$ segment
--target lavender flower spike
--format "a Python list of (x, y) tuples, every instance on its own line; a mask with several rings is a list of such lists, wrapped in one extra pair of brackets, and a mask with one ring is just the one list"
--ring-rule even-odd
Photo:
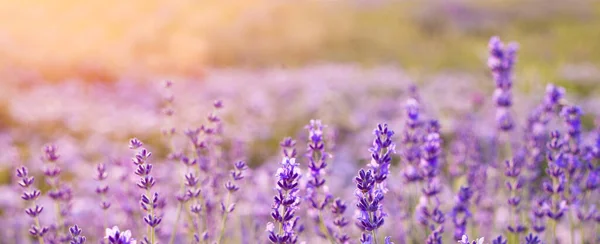
[(82, 230), (76, 225), (72, 226), (74, 227), (69, 228), (69, 232), (70, 232), (72, 238), (70, 244), (83, 244), (86, 242), (86, 238), (85, 236), (81, 236)]
[[(159, 202), (158, 193), (151, 194), (151, 190), (155, 183), (154, 177), (151, 174), (153, 165), (148, 162), (148, 158), (153, 154), (144, 148), (140, 148), (132, 159), (132, 162), (136, 165), (135, 174), (141, 177), (137, 185), (138, 187), (145, 190), (145, 194), (141, 196), (140, 204), (143, 210), (147, 212), (147, 214), (143, 219), (148, 226), (149, 226), (148, 231), (149, 244), (154, 244), (155, 242), (156, 227), (161, 223), (162, 219), (155, 213)], [(141, 145), (142, 143), (135, 138), (130, 140), (130, 145), (134, 145), (136, 144)], [(130, 146), (130, 148), (137, 148), (134, 146)]]
[(36, 203), (37, 198), (41, 195), (41, 191), (38, 190), (32, 187), (34, 180), (33, 176), (29, 177), (28, 170), (25, 166), (16, 169), (16, 175), (20, 178), (19, 185), (24, 188), (24, 192), (21, 196), (22, 199), (28, 202), (31, 202), (31, 206), (24, 211), (33, 219), (34, 223), (29, 230), (29, 233), (33, 236), (37, 238), (40, 244), (44, 244), (44, 240), (43, 236), (48, 232), (48, 228), (40, 225), (39, 216), (44, 208)]
[(306, 157), (307, 157), (309, 161), (308, 166), (309, 170), (308, 174), (307, 193), (311, 206), (318, 214), (318, 219), (316, 220), (319, 227), (317, 231), (319, 235), (328, 239), (333, 243), (335, 243), (328, 228), (325, 226), (325, 222), (323, 218), (323, 209), (325, 209), (331, 200), (332, 196), (328, 192), (324, 176), (327, 165), (327, 159), (329, 158), (329, 154), (325, 150), (325, 146), (323, 138), (323, 126), (320, 120), (311, 120), (309, 125), (305, 127), (308, 131), (309, 141), (308, 141)]
[(112, 227), (114, 228), (107, 228), (105, 232), (105, 237), (103, 238), (108, 240), (108, 244), (135, 244), (137, 243), (135, 239), (131, 237), (132, 235), (130, 231), (128, 230), (121, 232), (117, 226)]
[(284, 157), (281, 163), (281, 167), (277, 171), (276, 175), (278, 179), (276, 185), (277, 194), (274, 198), (274, 203), (272, 207), (271, 216), (278, 227), (275, 231), (275, 225), (269, 222), (267, 226), (268, 238), (272, 243), (285, 244), (293, 244), (297, 242), (297, 237), (295, 231), (299, 217), (295, 217), (295, 213), (300, 203), (300, 199), (297, 195), (299, 190), (299, 181), (301, 173), (294, 158), (287, 157), (295, 155), (295, 149), (293, 149), (295, 142), (290, 138), (286, 138), (281, 144), (283, 149)]
[(466, 235), (462, 235), (462, 237), (458, 242), (458, 243), (463, 244), (483, 244), (484, 242), (484, 238), (482, 237), (477, 239), (470, 242), (468, 236)]
[(513, 81), (512, 80), (512, 74), (513, 68), (516, 58), (516, 53), (518, 49), (518, 45), (515, 43), (510, 43), (505, 49), (504, 45), (498, 37), (492, 37), (489, 42), (488, 48), (490, 54), (488, 60), (488, 65), (491, 71), (497, 89), (494, 92), (494, 101), (497, 107), (496, 117), (498, 128), (502, 131), (511, 131), (514, 126), (514, 120), (510, 112), (510, 108), (512, 105), (512, 94), (511, 90)]

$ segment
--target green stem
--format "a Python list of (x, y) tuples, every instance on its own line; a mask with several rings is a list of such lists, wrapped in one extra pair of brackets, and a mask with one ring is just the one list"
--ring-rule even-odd
[(222, 238), (224, 234), (225, 230), (226, 223), (228, 215), (229, 212), (227, 208), (228, 208), (230, 199), (231, 193), (232, 192), (228, 191), (226, 199), (225, 205), (224, 205), (226, 209), (225, 209), (222, 220), (222, 225), (220, 233), (218, 239), (217, 243), (221, 243)]
[(580, 230), (580, 235), (581, 243), (584, 244), (585, 244), (584, 231), (585, 233), (584, 229), (584, 225), (582, 224), (581, 223)]
[(63, 231), (64, 224), (62, 218), (61, 210), (60, 209), (60, 205), (58, 201), (59, 200), (55, 200), (54, 202), (56, 215), (58, 228), (58, 233), (62, 233)]
[[(41, 230), (40, 221), (39, 223), (39, 218), (36, 216), (34, 219), (35, 224), (39, 230), (40, 228)], [(38, 235), (38, 240), (39, 244), (44, 244), (44, 240), (43, 237)]]
[(321, 231), (322, 232), (323, 232), (327, 239), (333, 244), (337, 243), (336, 242), (335, 240), (331, 235), (331, 234), (328, 230), (325, 225), (323, 216), (322, 215), (322, 211), (319, 210), (319, 214), (318, 215), (319, 219), (319, 223)]
[(374, 243), (375, 244), (377, 244), (378, 243), (376, 231), (374, 230), (372, 230), (372, 236)]
[[(148, 235), (150, 239), (150, 244), (154, 244), (154, 227), (150, 226), (148, 226)], [(148, 211), (150, 216), (153, 217), (154, 211), (153, 205), (151, 204), (149, 205), (149, 209)], [(152, 200), (150, 191), (148, 188), (146, 191), (146, 192), (147, 197)]]

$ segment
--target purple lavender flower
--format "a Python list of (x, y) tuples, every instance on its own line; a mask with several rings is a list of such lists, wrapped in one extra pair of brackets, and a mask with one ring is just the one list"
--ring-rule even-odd
[(374, 131), (375, 138), (373, 142), (372, 146), (369, 150), (371, 153), (371, 157), (372, 159), (369, 167), (373, 170), (376, 183), (376, 186), (385, 192), (387, 191), (385, 184), (385, 180), (387, 179), (389, 172), (389, 168), (391, 164), (392, 154), (395, 153), (395, 145), (391, 139), (395, 131), (389, 130), (387, 124), (378, 124), (376, 129)]
[(546, 168), (546, 172), (552, 180), (552, 182), (543, 182), (543, 188), (551, 197), (544, 206), (544, 208), (548, 217), (553, 220), (553, 227), (552, 232), (555, 238), (556, 234), (556, 226), (564, 214), (567, 209), (567, 205), (564, 200), (560, 201), (561, 194), (565, 189), (565, 182), (566, 182), (564, 170), (562, 169), (564, 166), (561, 162), (562, 158), (562, 154), (561, 150), (563, 145), (560, 132), (556, 131), (551, 131), (551, 139), (548, 144), (548, 149), (550, 150), (548, 153), (548, 167)]
[(325, 150), (325, 145), (323, 137), (323, 126), (320, 120), (311, 120), (309, 124), (305, 128), (309, 131), (306, 157), (307, 157), (309, 161), (308, 166), (309, 170), (307, 188), (308, 201), (310, 202), (310, 206), (318, 212), (318, 217), (317, 221), (320, 229), (316, 231), (323, 237), (328, 238), (332, 238), (323, 218), (323, 209), (326, 208), (331, 200), (332, 196), (327, 192), (326, 181), (324, 177), (327, 165), (326, 161), (330, 156)]
[(483, 244), (484, 242), (484, 237), (476, 239), (478, 240), (469, 241), (469, 239), (467, 235), (462, 235), (461, 239), (460, 237), (458, 243), (463, 244)]
[(516, 236), (517, 241), (519, 238), (519, 234), (525, 231), (526, 229), (524, 225), (520, 224), (519, 219), (520, 208), (519, 207), (521, 200), (520, 192), (523, 186), (523, 182), (519, 176), (520, 175), (521, 167), (519, 163), (515, 160), (506, 160), (505, 163), (505, 170), (504, 174), (508, 179), (506, 185), (510, 193), (510, 196), (507, 201), (510, 207), (510, 216), (509, 221), (512, 223), (509, 223), (507, 229)]
[(422, 179), (422, 177), (418, 169), (418, 165), (421, 152), (420, 146), (422, 135), (421, 129), (422, 123), (419, 119), (419, 104), (417, 100), (413, 99), (409, 99), (405, 106), (407, 118), (405, 122), (405, 128), (402, 137), (402, 149), (401, 154), (405, 167), (403, 175), (406, 182), (416, 182)]
[(541, 240), (537, 237), (539, 236), (534, 235), (531, 233), (525, 237), (526, 244), (540, 244), (541, 242)]
[(96, 188), (96, 193), (100, 196), (101, 200), (100, 205), (101, 209), (103, 209), (105, 214), (104, 219), (104, 227), (106, 230), (107, 226), (107, 221), (106, 219), (108, 215), (106, 215), (106, 211), (109, 207), (110, 209), (111, 204), (107, 199), (107, 195), (109, 188), (109, 186), (105, 183), (104, 182), (108, 176), (105, 164), (101, 164), (103, 163), (97, 165), (96, 170), (96, 180), (100, 183)]
[(135, 244), (137, 243), (135, 239), (132, 236), (131, 232), (128, 230), (121, 232), (117, 226), (114, 226), (114, 227), (106, 229), (104, 239), (107, 239), (108, 243), (109, 244)]
[(357, 206), (360, 212), (360, 216), (358, 218), (358, 227), (364, 231), (362, 232), (371, 232), (372, 238), (375, 238), (374, 232), (383, 225), (384, 221), (383, 215), (381, 211), (382, 206), (381, 202), (384, 197), (382, 190), (375, 188), (376, 181), (375, 177), (375, 173), (371, 170), (366, 171), (362, 168), (358, 173), (358, 175), (355, 179), (357, 188), (356, 195), (358, 199)]
[(546, 211), (544, 208), (545, 200), (543, 199), (534, 199), (532, 202), (532, 208), (531, 206), (532, 216), (532, 220), (531, 227), (535, 233), (543, 233), (546, 228), (546, 220), (545, 222)]
[[(578, 146), (580, 141), (581, 127), (581, 117), (583, 113), (581, 109), (577, 106), (564, 106), (560, 114), (563, 118), (567, 128), (569, 140), (573, 145), (570, 146)], [(570, 149), (573, 150), (575, 149)]]
[(502, 236), (501, 235), (496, 238), (492, 240), (492, 244), (507, 244), (507, 240)]
[(347, 208), (346, 203), (339, 198), (336, 198), (333, 202), (331, 206), (331, 212), (333, 213), (334, 217), (333, 223), (337, 228), (333, 235), (334, 237), (339, 243), (344, 244), (349, 242), (350, 238), (343, 230), (345, 226), (349, 225), (349, 221), (343, 216)]
[[(153, 167), (154, 166), (146, 161), (151, 157), (152, 153), (144, 148), (140, 148), (132, 161), (136, 167), (135, 174), (141, 177), (139, 182), (137, 184), (138, 187), (145, 190), (145, 194), (141, 196), (140, 204), (143, 210), (147, 212), (147, 215), (143, 219), (145, 223), (149, 226), (148, 236), (149, 240), (148, 239), (149, 244), (154, 244), (156, 231), (155, 230), (162, 220), (162, 217), (157, 216), (156, 211), (159, 202), (158, 195), (156, 192), (152, 195), (151, 190), (155, 183), (154, 177), (150, 175)], [(134, 144), (136, 140), (135, 138), (130, 140), (130, 144)]]
[[(422, 190), (423, 194), (417, 207), (417, 218), (420, 224), (424, 225), (431, 233), (427, 239), (433, 243), (437, 243), (438, 237), (436, 236), (443, 234), (443, 224), (445, 221), (445, 217), (440, 208), (440, 202), (437, 196), (441, 192), (441, 187), (437, 175), (439, 171), (438, 157), (441, 152), (441, 139), (436, 131), (433, 131), (426, 136), (425, 141), (422, 146), (422, 155), (420, 165), (423, 177), (424, 175), (425, 184)], [(432, 202), (434, 205), (430, 206)]]
[(281, 163), (281, 167), (277, 171), (277, 178), (276, 189), (278, 193), (274, 198), (274, 203), (272, 207), (271, 217), (278, 227), (276, 232), (273, 222), (267, 225), (268, 238), (273, 243), (297, 243), (296, 228), (299, 217), (294, 216), (300, 203), (300, 199), (297, 195), (299, 190), (299, 181), (301, 173), (294, 158), (287, 157), (295, 155), (295, 149), (293, 149), (295, 142), (290, 138), (286, 138), (281, 143), (283, 151), (284, 157)]
[[(450, 214), (452, 218), (455, 228), (454, 234), (454, 238), (458, 240), (464, 240), (465, 235), (466, 231), (467, 220), (471, 217), (471, 213), (469, 210), (470, 200), (473, 195), (473, 191), (467, 186), (461, 186), (460, 190), (455, 199), (455, 204)], [(468, 238), (466, 242), (468, 244)]]
[(69, 228), (69, 231), (71, 235), (71, 239), (72, 238), (70, 242), (72, 244), (84, 244), (86, 241), (86, 237), (81, 235), (82, 231), (77, 225), (72, 226), (74, 227)]
[(42, 160), (45, 164), (44, 170), (44, 174), (46, 177), (46, 181), (51, 189), (48, 193), (48, 196), (55, 202), (56, 214), (56, 228), (55, 237), (59, 240), (68, 239), (67, 233), (65, 233), (65, 221), (64, 219), (68, 213), (69, 208), (68, 207), (71, 196), (70, 192), (70, 188), (63, 184), (60, 180), (60, 175), (62, 171), (58, 164), (58, 160), (60, 157), (57, 146), (53, 144), (47, 144), (42, 148), (43, 153)]
[(492, 73), (492, 76), (496, 85), (496, 89), (494, 92), (494, 100), (497, 107), (496, 115), (496, 119), (498, 127), (501, 131), (511, 131), (514, 126), (514, 120), (510, 112), (510, 108), (512, 105), (512, 94), (511, 90), (512, 86), (513, 67), (516, 60), (516, 53), (519, 46), (515, 43), (510, 43), (505, 49), (504, 45), (498, 37), (495, 36), (490, 39), (488, 47), (489, 51), (488, 65)]
[(374, 131), (375, 138), (370, 149), (372, 159), (369, 165), (370, 169), (367, 171), (361, 169), (355, 179), (358, 188), (355, 193), (358, 200), (357, 206), (361, 212), (358, 218), (358, 222), (357, 226), (364, 232), (371, 232), (371, 236), (375, 243), (377, 243), (377, 237), (376, 233), (377, 229), (383, 225), (385, 213), (382, 208), (382, 202), (387, 191), (386, 184), (386, 180), (388, 176), (391, 162), (391, 154), (395, 152), (395, 145), (391, 139), (395, 132), (388, 129), (387, 124), (379, 124)]
[(30, 178), (28, 170), (26, 167), (22, 166), (16, 170), (16, 174), (19, 179), (20, 177), (19, 185), (24, 188), (24, 192), (21, 197), (24, 201), (31, 202), (30, 207), (25, 210), (28, 216), (32, 218), (35, 224), (30, 226), (29, 232), (32, 236), (37, 238), (39, 243), (43, 244), (44, 240), (43, 236), (47, 233), (49, 229), (40, 225), (39, 216), (43, 210), (43, 206), (37, 205), (36, 200), (41, 194), (41, 192), (32, 186), (35, 180), (35, 179), (32, 175)]
[(225, 203), (221, 202), (221, 209), (223, 213), (222, 225), (219, 237), (217, 242), (220, 243), (223, 236), (225, 232), (226, 223), (227, 219), (229, 213), (233, 212), (235, 208), (235, 203), (230, 203), (231, 194), (239, 190), (239, 186), (237, 186), (235, 182), (241, 181), (244, 177), (243, 173), (247, 168), (245, 161), (239, 161), (234, 164), (234, 169), (230, 171), (230, 174), (232, 181), (229, 181), (224, 185), (228, 192), (226, 198)]

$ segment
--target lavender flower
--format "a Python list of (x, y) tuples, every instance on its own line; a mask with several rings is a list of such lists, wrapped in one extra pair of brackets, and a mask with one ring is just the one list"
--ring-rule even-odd
[(33, 187), (32, 186), (35, 180), (33, 176), (29, 177), (29, 173), (27, 168), (23, 166), (17, 169), (16, 174), (19, 179), (20, 177), (19, 185), (24, 188), (24, 192), (21, 196), (22, 199), (30, 203), (30, 207), (25, 210), (28, 216), (29, 216), (33, 219), (34, 223), (30, 228), (29, 232), (32, 236), (37, 238), (39, 243), (43, 244), (44, 240), (43, 236), (47, 233), (49, 229), (40, 225), (39, 216), (42, 212), (44, 208), (36, 203), (37, 198), (41, 195), (41, 192)]
[(554, 221), (552, 232), (556, 237), (556, 226), (564, 214), (567, 209), (567, 205), (565, 201), (560, 201), (560, 194), (564, 191), (566, 179), (565, 178), (565, 174), (562, 168), (563, 166), (563, 156), (561, 150), (563, 144), (560, 133), (560, 132), (554, 130), (551, 134), (551, 139), (548, 145), (550, 151), (548, 154), (548, 165), (546, 172), (552, 180), (552, 183), (545, 181), (543, 185), (544, 190), (552, 197), (544, 206), (547, 216)]
[[(149, 240), (146, 241), (150, 244), (154, 244), (155, 242), (156, 227), (161, 223), (162, 219), (161, 217), (157, 216), (156, 211), (159, 202), (158, 193), (151, 194), (151, 190), (155, 183), (154, 177), (151, 174), (153, 165), (147, 162), (147, 161), (153, 153), (142, 147), (131, 161), (136, 165), (135, 174), (141, 177), (139, 182), (137, 184), (138, 187), (145, 190), (145, 194), (141, 196), (140, 204), (143, 210), (147, 212), (147, 215), (143, 217), (144, 222), (149, 226), (148, 236)], [(136, 144), (136, 138), (130, 140), (130, 145)]]
[(519, 221), (519, 217), (520, 210), (519, 205), (521, 201), (520, 192), (523, 185), (521, 178), (519, 178), (520, 172), (521, 171), (520, 164), (515, 160), (506, 160), (505, 163), (505, 170), (504, 174), (508, 179), (506, 185), (510, 193), (510, 196), (507, 201), (511, 209), (509, 210), (510, 216), (509, 221), (512, 221), (508, 225), (507, 229), (516, 236), (517, 241), (519, 238), (519, 234), (526, 230), (525, 226), (521, 225)]
[(310, 205), (318, 214), (318, 219), (316, 220), (319, 226), (318, 234), (328, 239), (332, 238), (323, 218), (323, 209), (327, 207), (332, 197), (327, 191), (326, 181), (324, 177), (327, 165), (326, 161), (330, 156), (325, 150), (325, 145), (323, 137), (323, 126), (320, 120), (311, 120), (309, 125), (305, 127), (309, 131), (308, 135), (309, 139), (308, 143), (306, 156), (309, 161), (308, 166), (309, 170), (308, 174), (307, 193)]
[(358, 227), (364, 232), (369, 232), (375, 243), (377, 243), (377, 237), (376, 233), (377, 229), (383, 225), (385, 213), (382, 208), (382, 203), (384, 195), (387, 190), (385, 182), (388, 176), (391, 162), (391, 154), (395, 152), (395, 145), (391, 139), (395, 132), (388, 129), (387, 124), (379, 124), (374, 131), (375, 138), (370, 149), (372, 159), (369, 165), (370, 169), (367, 171), (361, 169), (355, 179), (358, 188), (355, 193), (358, 199), (357, 207), (359, 208), (360, 214), (357, 219), (359, 220)]
[(546, 211), (544, 208), (545, 200), (543, 199), (534, 199), (532, 202), (532, 208), (531, 206), (532, 216), (532, 220), (531, 227), (535, 233), (543, 233), (546, 228), (546, 220), (545, 222)]
[(68, 202), (69, 198), (69, 189), (60, 182), (60, 175), (62, 171), (57, 162), (60, 157), (57, 146), (53, 144), (46, 144), (42, 150), (43, 152), (42, 160), (45, 164), (44, 173), (46, 177), (46, 181), (51, 188), (51, 190), (47, 193), (54, 202), (56, 214), (56, 225), (57, 229), (56, 236), (59, 239), (64, 239), (69, 238), (63, 234), (64, 221), (63, 217), (67, 214), (67, 209), (62, 202)]
[(492, 244), (507, 244), (507, 240), (505, 239), (504, 238), (504, 237), (500, 235), (501, 236), (499, 236), (496, 238), (492, 240)]
[(374, 131), (375, 138), (373, 142), (372, 146), (369, 150), (371, 153), (371, 157), (372, 159), (369, 167), (373, 170), (376, 183), (376, 186), (381, 189), (385, 193), (387, 190), (385, 184), (385, 180), (387, 179), (389, 172), (389, 168), (391, 164), (392, 154), (395, 153), (395, 145), (391, 139), (395, 131), (389, 130), (387, 124), (378, 124), (376, 129)]
[(468, 236), (466, 235), (462, 235), (462, 236), (458, 242), (458, 243), (463, 244), (483, 244), (484, 242), (484, 238), (482, 237), (477, 239), (470, 242)]
[(348, 225), (349, 221), (343, 216), (347, 208), (346, 204), (340, 198), (336, 198), (333, 202), (331, 206), (331, 211), (334, 216), (333, 224), (337, 227), (337, 231), (334, 231), (333, 237), (340, 243), (344, 244), (349, 242), (350, 238), (345, 232), (343, 232), (344, 227)]
[(235, 203), (230, 203), (231, 194), (239, 190), (239, 186), (233, 182), (238, 182), (244, 178), (243, 172), (247, 169), (246, 163), (243, 161), (239, 161), (234, 164), (234, 169), (230, 173), (232, 181), (228, 181), (225, 185), (225, 187), (228, 191), (225, 203), (221, 202), (221, 209), (223, 213), (222, 225), (219, 237), (217, 242), (220, 243), (224, 233), (228, 214), (234, 211), (235, 207)]
[(496, 89), (494, 92), (494, 100), (497, 107), (496, 118), (497, 124), (499, 129), (506, 132), (511, 130), (514, 126), (514, 120), (510, 112), (510, 108), (512, 104), (512, 94), (511, 90), (512, 86), (512, 73), (514, 64), (516, 60), (516, 53), (519, 46), (515, 43), (510, 43), (505, 49), (504, 45), (498, 37), (492, 37), (489, 42), (489, 51), (490, 55), (488, 59), (488, 65), (492, 73), (492, 76), (496, 85)]
[(358, 172), (358, 176), (355, 178), (357, 189), (355, 193), (358, 199), (357, 206), (360, 212), (358, 219), (358, 227), (364, 231), (362, 232), (371, 232), (371, 237), (375, 239), (375, 230), (382, 226), (384, 222), (383, 215), (381, 211), (382, 206), (381, 203), (384, 197), (382, 190), (378, 189), (375, 189), (375, 182), (376, 184), (375, 173), (371, 170), (366, 171), (362, 169)]
[(540, 244), (541, 242), (541, 240), (537, 237), (539, 236), (534, 235), (531, 233), (525, 237), (526, 244)]
[[(466, 231), (467, 220), (471, 217), (471, 213), (469, 210), (470, 200), (473, 195), (473, 191), (467, 186), (461, 186), (460, 190), (455, 199), (455, 204), (450, 215), (451, 215), (455, 228), (454, 234), (454, 238), (464, 240)], [(468, 240), (464, 243), (468, 243)]]
[(131, 237), (132, 235), (130, 231), (128, 230), (121, 232), (117, 226), (114, 226), (114, 227), (106, 229), (104, 239), (107, 239), (108, 243), (109, 244), (135, 244), (137, 243), (135, 239)]
[(72, 238), (70, 243), (73, 244), (84, 244), (86, 241), (86, 237), (81, 235), (82, 231), (77, 225), (72, 226), (74, 227), (69, 228), (69, 232), (70, 232)]
[(421, 180), (422, 178), (418, 169), (418, 165), (421, 152), (420, 146), (422, 135), (421, 129), (422, 123), (419, 119), (419, 104), (417, 100), (413, 99), (409, 99), (405, 106), (407, 118), (405, 122), (405, 128), (403, 132), (402, 139), (403, 149), (401, 153), (402, 158), (405, 165), (404, 174), (405, 181), (409, 182), (415, 182)]
[(105, 183), (104, 182), (108, 176), (105, 164), (101, 164), (103, 163), (97, 165), (96, 170), (96, 180), (100, 183), (96, 188), (96, 193), (100, 196), (101, 200), (100, 205), (101, 209), (103, 209), (104, 213), (104, 227), (106, 230), (107, 226), (107, 221), (106, 219), (108, 215), (106, 213), (109, 208), (110, 208), (111, 204), (107, 199), (107, 195), (109, 188), (109, 186)]
[(281, 167), (277, 171), (277, 178), (276, 189), (278, 193), (274, 198), (274, 204), (272, 208), (271, 216), (273, 220), (278, 226), (277, 232), (272, 222), (267, 225), (268, 238), (273, 243), (297, 243), (296, 228), (299, 217), (295, 217), (295, 213), (300, 203), (300, 199), (297, 195), (299, 190), (300, 171), (294, 157), (293, 159), (288, 156), (295, 156), (295, 149), (293, 149), (295, 142), (290, 138), (286, 138), (281, 143), (283, 151), (284, 157), (281, 163)]
[[(438, 238), (443, 232), (443, 224), (445, 221), (445, 217), (440, 208), (440, 203), (437, 195), (440, 193), (441, 189), (437, 175), (439, 171), (438, 157), (441, 152), (441, 139), (435, 129), (428, 134), (422, 146), (422, 156), (420, 165), (425, 184), (422, 190), (423, 194), (417, 207), (417, 220), (428, 229), (431, 233), (427, 239), (432, 243), (437, 243)], [(434, 205), (430, 206), (432, 202)]]

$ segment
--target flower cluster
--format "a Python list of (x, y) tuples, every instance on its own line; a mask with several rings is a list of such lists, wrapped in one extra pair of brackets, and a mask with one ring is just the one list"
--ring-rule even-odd
[[(154, 166), (147, 161), (153, 154), (143, 147), (142, 149), (143, 143), (135, 138), (130, 140), (130, 149), (139, 149), (136, 155), (132, 159), (132, 161), (136, 167), (135, 170), (135, 174), (141, 177), (137, 184), (138, 187), (145, 190), (145, 194), (142, 194), (140, 202), (141, 207), (147, 214), (143, 219), (145, 223), (150, 227), (147, 235), (144, 239), (145, 243), (153, 244), (155, 243), (156, 227), (162, 222), (162, 218), (157, 215), (156, 211), (159, 204), (159, 196), (157, 192), (151, 193), (152, 188), (156, 182), (154, 178), (151, 174), (153, 167)], [(118, 234), (118, 229), (116, 231)]]
[(32, 186), (35, 180), (34, 176), (29, 176), (29, 170), (25, 167), (20, 167), (16, 172), (17, 177), (20, 178), (19, 185), (25, 190), (21, 196), (22, 199), (30, 203), (30, 207), (25, 210), (28, 216), (29, 216), (33, 219), (34, 223), (30, 228), (29, 231), (30, 234), (38, 239), (41, 244), (43, 244), (44, 236), (48, 231), (48, 227), (43, 227), (40, 223), (39, 216), (42, 212), (44, 208), (43, 206), (37, 204), (36, 201), (41, 195), (41, 190), (36, 189)]
[(498, 37), (492, 37), (489, 42), (488, 46), (490, 54), (488, 60), (488, 65), (492, 73), (493, 78), (495, 82), (496, 88), (494, 92), (494, 101), (497, 108), (496, 115), (496, 119), (498, 127), (501, 131), (509, 131), (513, 129), (515, 121), (510, 112), (510, 108), (512, 105), (513, 96), (511, 91), (513, 83), (513, 67), (516, 61), (516, 53), (518, 49), (518, 45), (515, 43), (509, 43), (505, 49), (504, 45)]
[[(284, 156), (281, 165), (276, 174), (277, 178), (276, 186), (277, 194), (274, 198), (274, 203), (272, 207), (271, 216), (273, 220), (276, 224), (270, 222), (267, 226), (268, 238), (273, 243), (296, 243), (297, 239), (296, 230), (299, 219), (295, 214), (300, 203), (300, 198), (298, 197), (299, 187), (299, 180), (301, 176), (299, 166), (295, 161), (295, 141), (290, 138), (285, 138), (281, 144)], [(275, 231), (275, 224), (279, 227)]]

